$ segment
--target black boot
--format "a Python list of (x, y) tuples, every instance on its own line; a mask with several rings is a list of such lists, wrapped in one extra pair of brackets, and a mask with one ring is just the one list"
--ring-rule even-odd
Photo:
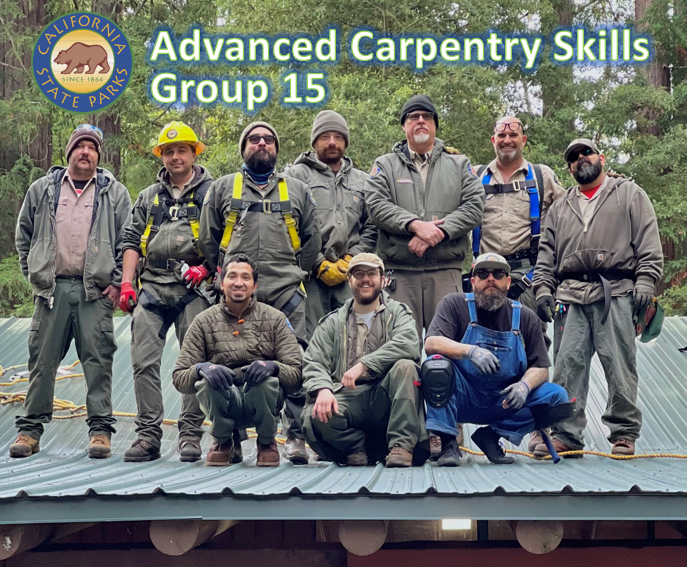
[(515, 459), (506, 455), (499, 443), (500, 436), (493, 431), (489, 426), (485, 426), (476, 430), (471, 437), (475, 443), (484, 453), (487, 457), (489, 461), (495, 464), (511, 464), (515, 462)]
[(438, 466), (447, 466), (454, 467), (460, 465), (460, 459), (462, 455), (457, 441), (455, 436), (448, 436), (441, 434), (441, 451), (436, 462)]
[(128, 450), (127, 449), (124, 455), (124, 462), (145, 462), (155, 460), (161, 458), (160, 448), (142, 439), (137, 439)]

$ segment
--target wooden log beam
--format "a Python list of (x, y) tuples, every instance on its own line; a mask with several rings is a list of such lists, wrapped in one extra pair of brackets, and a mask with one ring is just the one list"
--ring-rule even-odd
[(151, 522), (149, 531), (151, 540), (156, 549), (164, 554), (172, 556), (179, 556), (184, 554), (227, 530), (239, 522), (238, 520), (209, 521), (195, 519), (197, 520), (160, 520)]
[(55, 540), (84, 529), (92, 525), (92, 523), (68, 523), (64, 524), (36, 524), (14, 525), (0, 525), (0, 562), (18, 554), (34, 548), (41, 544)]
[(339, 526), (339, 538), (343, 546), (351, 553), (358, 556), (367, 556), (379, 550), (386, 541), (388, 526), (388, 521), (377, 520), (359, 521), (356, 520), (352, 521), (342, 521)]
[(564, 526), (562, 521), (553, 520), (549, 521), (524, 521), (520, 520), (511, 524), (513, 530), (519, 543), (524, 549), (533, 554), (545, 554), (556, 549), (562, 540), (564, 532)]

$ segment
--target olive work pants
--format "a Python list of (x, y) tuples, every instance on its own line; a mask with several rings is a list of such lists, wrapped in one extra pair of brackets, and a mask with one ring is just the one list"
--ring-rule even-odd
[(341, 307), (345, 301), (352, 297), (352, 292), (347, 280), (335, 286), (329, 286), (316, 277), (311, 276), (305, 287), (307, 293), (306, 310), (306, 321), (307, 341), (311, 339), (320, 319), (332, 311)]
[(312, 416), (315, 399), (305, 407), (303, 414), (303, 428), (307, 442), (317, 454), (329, 460), (345, 464), (348, 455), (359, 452), (367, 452), (370, 462), (383, 461), (391, 447), (399, 446), (413, 454), (414, 464), (421, 464), (429, 457), (428, 438), (425, 428), (420, 392), (413, 382), (417, 377), (417, 365), (409, 360), (398, 360), (382, 380), (358, 383), (355, 390), (343, 388), (334, 393), (339, 407), (339, 414), (335, 414), (325, 423)]
[[(164, 321), (160, 316), (145, 308), (139, 303), (134, 310), (131, 325), (131, 357), (134, 380), (134, 389), (138, 411), (135, 420), (138, 438), (142, 439), (157, 447), (161, 446), (164, 411), (161, 375), (161, 362), (166, 339), (160, 339), (158, 334)], [(199, 406), (195, 394), (184, 394), (182, 398), (182, 405), (178, 423), (180, 440), (189, 439), (201, 439), (203, 432), (202, 426), (204, 419), (204, 415)], [(168, 307), (174, 307), (189, 290), (182, 284), (160, 284), (144, 281), (141, 288)], [(174, 323), (176, 335), (181, 349), (184, 337), (194, 318), (210, 305), (201, 295), (187, 304)], [(172, 368), (168, 368), (170, 383)]]
[[(282, 413), (283, 433), (289, 438), (303, 439), (301, 416), (306, 400), (305, 392), (302, 388), (287, 395), (284, 400), (284, 410)], [(303, 299), (292, 313), (288, 317), (290, 323), (303, 348), (304, 343), (303, 339), (306, 335), (306, 302), (310, 301), (309, 296), (308, 299)]]
[(20, 433), (40, 440), (44, 427), (52, 418), (56, 374), (60, 363), (69, 349), (73, 338), (84, 375), (87, 390), (86, 405), (89, 436), (100, 434), (110, 437), (115, 431), (111, 392), (113, 357), (117, 347), (114, 337), (113, 305), (106, 295), (93, 301), (86, 301), (84, 284), (81, 278), (57, 278), (55, 287), (53, 308), (49, 309), (44, 298), (34, 297), (34, 311), (29, 334), (29, 384), (24, 406), (25, 415), (16, 417), (16, 426)]

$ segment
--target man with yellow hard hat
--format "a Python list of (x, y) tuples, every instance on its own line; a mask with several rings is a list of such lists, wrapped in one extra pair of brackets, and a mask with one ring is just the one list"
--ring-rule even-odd
[[(128, 462), (150, 461), (159, 458), (162, 434), (161, 426), (164, 414), (160, 372), (161, 360), (168, 330), (173, 323), (180, 346), (193, 319), (210, 305), (201, 291), (201, 284), (210, 276), (209, 268), (196, 246), (199, 232), (200, 211), (212, 178), (205, 168), (195, 164), (197, 156), (206, 149), (191, 127), (177, 120), (168, 124), (161, 131), (153, 153), (162, 158), (163, 166), (159, 172), (157, 182), (141, 192), (133, 208), (131, 221), (125, 229), (123, 270), (120, 309), (133, 315), (131, 349), (131, 357), (134, 374), (134, 389), (138, 408), (136, 420), (138, 438), (125, 453), (124, 460)], [(195, 461), (201, 458), (200, 442), (204, 417), (195, 395), (184, 395), (179, 420), (179, 452), (181, 461)]]

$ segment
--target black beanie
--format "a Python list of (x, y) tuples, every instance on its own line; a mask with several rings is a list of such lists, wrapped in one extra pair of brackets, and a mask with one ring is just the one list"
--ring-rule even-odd
[(438, 130), (439, 126), (439, 120), (437, 111), (430, 97), (424, 94), (420, 94), (412, 97), (404, 104), (401, 110), (401, 126), (405, 123), (406, 118), (409, 113), (417, 110), (421, 110), (433, 113), (436, 127)]

